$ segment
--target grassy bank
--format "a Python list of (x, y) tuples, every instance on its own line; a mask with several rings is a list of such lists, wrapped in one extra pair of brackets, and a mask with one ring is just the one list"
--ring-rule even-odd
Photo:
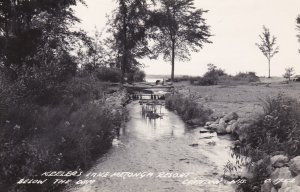
[[(296, 186), (300, 177), (297, 171), (297, 166), (299, 162), (300, 147), (299, 143), (300, 137), (300, 119), (300, 106), (299, 101), (300, 87), (299, 83), (293, 82), (286, 84), (280, 81), (273, 81), (269, 78), (266, 84), (262, 78), (261, 83), (252, 84), (232, 85), (197, 86), (189, 85), (189, 82), (181, 82), (174, 85), (181, 94), (192, 94), (196, 103), (204, 106), (213, 110), (212, 116), (216, 119), (221, 119), (228, 114), (234, 113), (238, 113), (238, 119), (232, 124), (235, 141), (234, 155), (238, 160), (236, 163), (234, 158), (232, 166), (233, 178), (237, 176), (234, 167), (238, 168), (241, 165), (246, 165), (248, 173), (243, 172), (240, 176), (247, 179), (247, 183), (240, 186), (239, 191), (272, 191), (285, 190), (296, 191), (300, 188)], [(276, 182), (276, 179), (295, 180), (293, 183)], [(266, 183), (269, 179), (272, 181)]]
[(189, 124), (202, 126), (203, 125), (209, 120), (209, 116), (211, 115), (212, 111), (203, 107), (203, 106), (197, 103), (191, 95), (185, 95), (185, 96), (179, 93), (174, 93), (167, 96), (165, 101), (166, 107), (167, 108), (171, 110), (175, 110), (181, 117), (183, 120)]
[[(240, 131), (243, 139), (235, 145), (234, 152), (237, 157), (244, 156), (249, 158), (249, 160), (246, 164), (251, 175), (248, 179), (247, 183), (240, 186), (243, 191), (260, 191), (277, 190), (283, 188), (279, 191), (286, 191), (289, 187), (291, 191), (298, 191), (299, 188), (292, 188), (295, 182), (289, 183), (291, 185), (283, 187), (283, 182), (276, 182), (276, 179), (287, 180), (292, 180), (294, 176), (294, 181), (299, 182), (295, 178), (299, 173), (294, 169), (289, 161), (300, 154), (300, 103), (296, 100), (281, 94), (265, 99), (263, 105), (264, 112), (256, 118), (255, 118), (253, 122)], [(264, 181), (269, 179), (273, 180), (269, 184)]]
[[(37, 94), (31, 92), (35, 89), (23, 89), (22, 85), (3, 83), (0, 95), (1, 99), (1, 121), (0, 144), (0, 163), (2, 170), (0, 174), (1, 185), (0, 188), (4, 191), (21, 191), (40, 192), (45, 191), (58, 190), (58, 185), (52, 185), (48, 183), (41, 185), (16, 185), (17, 181), (23, 178), (39, 179), (42, 173), (46, 171), (83, 170), (88, 169), (99, 156), (109, 149), (117, 130), (126, 119), (126, 112), (122, 105), (127, 94), (117, 86), (112, 88), (112, 84), (108, 83), (102, 82), (90, 76), (82, 75), (78, 75), (65, 83), (39, 90)], [(26, 97), (30, 94), (30, 98)]]

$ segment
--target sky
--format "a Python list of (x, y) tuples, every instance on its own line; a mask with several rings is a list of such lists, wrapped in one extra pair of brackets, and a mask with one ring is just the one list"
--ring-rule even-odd
[[(272, 58), (271, 63), (271, 76), (282, 76), (286, 67), (294, 67), (295, 73), (300, 75), (300, 54), (298, 51), (300, 48), (300, 44), (297, 39), (296, 18), (300, 13), (300, 0), (290, 0), (286, 1), (282, 0), (195, 0), (195, 6), (210, 11), (204, 15), (207, 24), (211, 26), (211, 32), (214, 36), (210, 38), (213, 44), (204, 44), (203, 49), (196, 53), (192, 53), (190, 61), (184, 62), (175, 61), (175, 75), (203, 75), (207, 70), (207, 64), (212, 63), (229, 74), (234, 75), (240, 72), (247, 72), (251, 71), (255, 72), (260, 76), (268, 76), (268, 66), (266, 57), (261, 52), (255, 44), (260, 42), (259, 36), (263, 31), (263, 25), (270, 29), (271, 35), (276, 36), (279, 47), (279, 53)], [(111, 13), (116, 5), (114, 0), (85, 0), (88, 6), (79, 5), (74, 8), (76, 15), (81, 19), (81, 23), (77, 26), (91, 33), (96, 28), (100, 31), (106, 31), (106, 15)], [(145, 65), (144, 71), (148, 74), (162, 74), (166, 75), (171, 73), (171, 64), (161, 59), (156, 60), (144, 59), (142, 61)]]

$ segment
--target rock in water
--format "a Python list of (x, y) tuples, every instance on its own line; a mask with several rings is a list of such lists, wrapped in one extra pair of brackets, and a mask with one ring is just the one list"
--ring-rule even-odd
[(217, 133), (220, 134), (226, 134), (227, 133), (226, 130), (226, 124), (224, 119), (222, 117), (222, 120), (221, 118), (217, 127)]
[(216, 131), (218, 130), (218, 124), (217, 123), (213, 123), (208, 127), (206, 128)]
[(285, 166), (288, 162), (289, 161), (288, 157), (287, 157), (283, 155), (277, 155), (272, 157), (271, 158), (271, 163), (273, 167), (279, 168)]
[(233, 120), (237, 120), (239, 117), (237, 113), (236, 112), (232, 112), (228, 114), (223, 118), (226, 123), (227, 123)]
[(214, 123), (214, 122), (209, 121), (205, 123), (205, 126), (209, 127), (210, 125)]
[(226, 132), (230, 134), (231, 132), (232, 134), (232, 130), (231, 125), (228, 125), (226, 128)]
[(229, 133), (232, 133), (236, 131), (238, 127), (238, 123), (236, 121), (234, 122), (231, 124), (230, 124), (226, 127), (226, 131)]
[(228, 125), (231, 125), (237, 122), (237, 120), (230, 120), (232, 121), (228, 122)]

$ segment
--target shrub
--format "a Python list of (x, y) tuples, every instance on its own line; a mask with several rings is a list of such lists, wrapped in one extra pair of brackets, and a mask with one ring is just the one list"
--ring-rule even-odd
[(145, 81), (145, 79), (146, 75), (144, 71), (140, 70), (136, 69), (138, 70), (133, 71), (135, 72), (129, 73), (127, 74), (128, 78), (128, 81), (131, 82), (141, 82)]
[(199, 77), (198, 79), (192, 81), (196, 82), (194, 81), (198, 82), (193, 84), (204, 86), (217, 85), (218, 85), (220, 81), (221, 78), (223, 77), (227, 77), (227, 76), (224, 72), (223, 70), (219, 69), (218, 69), (214, 71), (210, 71), (206, 73), (205, 73), (203, 77)]
[(60, 102), (66, 104), (70, 104), (72, 105), (77, 104), (76, 106), (80, 105), (85, 102), (90, 101), (97, 100), (103, 97), (103, 95), (107, 93), (108, 92), (107, 87), (108, 83), (102, 82), (96, 79), (91, 76), (84, 76), (82, 77), (74, 77), (73, 79), (63, 86), (63, 90), (60, 90), (61, 94)]
[(265, 179), (269, 177), (267, 169), (268, 163), (270, 156), (280, 154), (288, 155), (291, 158), (300, 154), (300, 145), (299, 141), (300, 137), (300, 103), (296, 100), (287, 97), (281, 94), (274, 98), (268, 98), (264, 103), (264, 113), (258, 117), (252, 125), (243, 132), (244, 138), (241, 146), (236, 149), (236, 153), (249, 157), (251, 161), (248, 163), (252, 165), (250, 170), (253, 172), (254, 176), (247, 186), (241, 186), (244, 187), (249, 187), (250, 184), (252, 188), (259, 188)]
[(201, 125), (204, 125), (209, 118), (209, 117), (212, 113), (212, 111), (208, 109), (206, 109), (202, 106), (200, 105), (190, 97), (184, 97), (181, 95), (177, 93), (175, 93), (167, 96), (165, 101), (166, 107), (167, 108), (171, 110), (176, 110), (179, 115), (181, 116), (184, 121), (195, 120), (193, 119), (198, 119)]
[[(294, 156), (300, 153), (300, 143), (297, 142), (300, 138), (300, 104), (296, 100), (286, 97), (280, 94), (275, 98), (268, 98), (264, 103), (264, 114), (260, 116), (256, 123), (250, 128), (246, 129), (245, 138), (246, 143), (253, 149), (257, 148), (263, 153), (270, 155), (276, 152), (281, 151), (290, 156)], [(262, 157), (259, 156), (260, 152), (256, 154), (252, 155), (251, 159), (258, 160)]]
[(254, 82), (255, 82), (259, 81), (259, 77), (255, 75), (257, 74), (254, 72), (243, 73), (241, 72), (239, 73), (233, 77), (233, 80), (238, 81)]
[(113, 111), (107, 104), (104, 97), (107, 90), (104, 84), (91, 77), (76, 77), (62, 85), (63, 89), (57, 91), (62, 93), (57, 97), (58, 103), (49, 105), (41, 105), (33, 100), (30, 102), (24, 100), (24, 96), (16, 94), (16, 89), (23, 86), (14, 85), (4, 93), (0, 92), (0, 98), (8, 96), (4, 94), (10, 94), (19, 100), (0, 100), (6, 106), (5, 111), (0, 111), (0, 119), (3, 119), (0, 125), (0, 163), (2, 170), (0, 173), (0, 186), (3, 191), (56, 191), (55, 185), (41, 185), (37, 186), (27, 185), (15, 185), (17, 180), (23, 178), (35, 178), (40, 175), (45, 171), (54, 170), (70, 170), (87, 169), (96, 158), (110, 147), (112, 140), (116, 133), (116, 129), (120, 127), (126, 113), (121, 113)]
[(105, 83), (98, 80), (88, 73), (80, 76), (76, 76), (69, 80), (64, 82), (58, 83), (51, 83), (50, 81), (48, 85), (46, 82), (40, 82), (36, 80), (25, 83), (21, 81), (16, 82), (8, 86), (10, 90), (15, 93), (10, 93), (18, 96), (17, 100), (23, 103), (33, 103), (37, 104), (41, 106), (54, 105), (52, 106), (58, 105), (62, 103), (68, 103), (70, 104), (75, 102), (80, 103), (85, 102), (88, 100), (92, 100), (99, 99), (106, 87)]
[(101, 67), (97, 69), (95, 73), (96, 73), (96, 77), (100, 80), (105, 81), (116, 82), (120, 82), (122, 78), (122, 74), (120, 69), (115, 68)]
[(190, 79), (190, 84), (195, 85), (202, 85), (206, 84), (202, 82), (202, 77), (195, 77)]
[(227, 74), (226, 74), (224, 70), (219, 68), (219, 70), (215, 65), (211, 64), (208, 64), (208, 71), (202, 76), (204, 77), (197, 77), (191, 78), (189, 79), (191, 84), (196, 85), (206, 86), (222, 84), (234, 84), (248, 82), (246, 83), (259, 81), (259, 77), (257, 76), (256, 76), (255, 72), (241, 73), (241, 72), (235, 76), (233, 77)]
[(223, 85), (234, 85), (243, 84), (251, 82), (255, 82), (259, 81), (259, 78), (254, 72), (242, 73), (241, 72), (237, 74), (238, 75), (232, 77), (232, 76), (226, 74), (223, 70), (219, 69), (215, 69), (206, 73), (205, 73), (203, 77), (194, 78), (190, 79), (191, 84), (205, 86), (222, 84)]
[[(182, 75), (184, 76), (178, 76), (174, 77), (173, 81), (176, 82), (188, 81), (192, 81), (195, 77), (193, 77), (186, 75)], [(169, 80), (170, 82), (170, 79)]]
[(204, 77), (199, 77), (195, 79), (194, 78), (190, 81), (194, 84), (197, 85), (206, 86), (213, 85), (217, 85), (221, 77), (228, 76), (225, 72), (225, 71), (221, 69), (217, 69), (217, 67), (216, 66), (212, 64), (208, 64), (208, 71), (202, 76)]
[(287, 79), (289, 82), (291, 79), (291, 78), (294, 74), (294, 68), (293, 67), (289, 67), (285, 69), (285, 74), (284, 72), (283, 77)]
[(30, 106), (18, 107), (18, 110), (13, 110), (15, 120), (10, 118), (9, 122), (1, 129), (1, 156), (0, 163), (4, 171), (0, 175), (1, 180), (13, 184), (19, 178), (40, 175), (43, 171), (52, 170), (72, 170), (85, 169), (90, 166), (92, 161), (98, 156), (106, 151), (109, 147), (114, 136), (116, 126), (113, 122), (118, 121), (112, 116), (107, 108), (92, 104), (85, 104), (80, 108), (74, 111), (71, 106), (62, 105), (55, 107), (46, 107)]

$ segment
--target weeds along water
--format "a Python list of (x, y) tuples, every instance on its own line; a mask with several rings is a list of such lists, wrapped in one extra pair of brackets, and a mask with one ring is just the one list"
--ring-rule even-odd
[[(126, 92), (119, 87), (111, 86), (110, 83), (105, 83), (88, 76), (79, 76), (67, 82), (59, 85), (50, 89), (45, 89), (45, 93), (41, 92), (31, 93), (32, 98), (20, 97), (20, 93), (27, 90), (20, 87), (16, 89), (17, 84), (6, 84), (5, 94), (0, 94), (4, 98), (0, 100), (6, 113), (5, 120), (1, 121), (0, 146), (0, 162), (2, 170), (0, 174), (1, 182), (1, 190), (8, 191), (40, 191), (59, 190), (61, 185), (54, 185), (48, 182), (42, 185), (17, 185), (18, 180), (23, 178), (34, 179), (41, 179), (41, 174), (46, 171), (63, 170), (79, 170), (84, 171), (91, 167), (97, 158), (106, 152), (111, 146), (117, 131), (126, 119), (127, 113), (122, 104), (126, 98)], [(6, 95), (11, 95), (11, 99)]]

